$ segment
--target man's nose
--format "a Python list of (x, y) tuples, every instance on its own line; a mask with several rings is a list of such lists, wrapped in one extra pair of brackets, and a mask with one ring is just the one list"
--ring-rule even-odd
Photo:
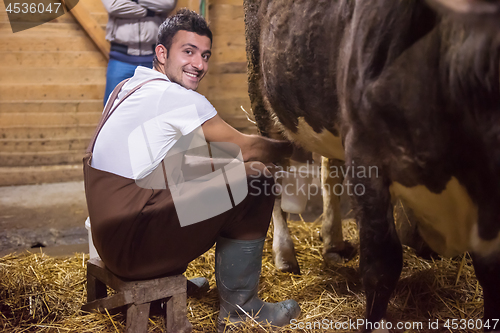
[(204, 64), (203, 57), (201, 55), (193, 57), (192, 66), (198, 70), (202, 70), (204, 66)]

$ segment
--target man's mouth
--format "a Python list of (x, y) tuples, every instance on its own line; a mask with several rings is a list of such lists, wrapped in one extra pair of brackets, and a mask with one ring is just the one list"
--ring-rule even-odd
[(190, 77), (194, 78), (198, 78), (198, 74), (188, 72), (184, 71), (184, 73)]

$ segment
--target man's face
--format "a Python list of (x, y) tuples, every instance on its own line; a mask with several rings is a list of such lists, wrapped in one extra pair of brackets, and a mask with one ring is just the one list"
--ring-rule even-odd
[(197, 90), (199, 83), (208, 70), (208, 62), (211, 55), (211, 42), (209, 37), (199, 35), (193, 32), (189, 32), (184, 30), (180, 30), (174, 35), (170, 49), (164, 67), (164, 72), (170, 80), (188, 89)]

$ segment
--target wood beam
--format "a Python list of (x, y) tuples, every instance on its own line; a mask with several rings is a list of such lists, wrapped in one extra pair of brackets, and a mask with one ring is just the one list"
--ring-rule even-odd
[[(109, 60), (110, 44), (105, 38), (105, 32), (98, 23), (91, 15), (80, 1), (69, 10), (68, 10), (87, 33), (105, 57), (105, 58)], [(68, 0), (61, 0), (66, 8), (66, 9), (70, 8), (70, 4), (66, 5)]]

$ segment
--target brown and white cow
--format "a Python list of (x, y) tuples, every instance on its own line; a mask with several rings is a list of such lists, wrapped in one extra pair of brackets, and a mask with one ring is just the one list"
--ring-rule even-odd
[[(343, 240), (342, 231), (342, 224), (340, 210), (340, 196), (335, 194), (332, 189), (343, 183), (343, 177), (330, 177), (330, 168), (341, 169), (344, 165), (343, 151), (340, 145), (337, 154), (332, 159), (332, 154), (328, 154), (331, 158), (321, 157), (321, 179), (323, 206), (321, 236), (323, 243), (322, 255), (327, 265), (332, 265), (340, 262), (345, 258), (350, 258), (354, 253), (354, 247), (347, 241)], [(262, 80), (260, 69), (260, 21), (259, 10), (260, 2), (251, 1), (244, 1), (247, 47), (248, 72), (249, 76), (249, 93), (255, 122), (261, 135), (278, 139), (284, 139), (283, 130), (275, 116), (267, 111), (261, 86)], [(273, 258), (276, 268), (281, 271), (300, 274), (300, 267), (297, 260), (293, 242), (287, 224), (287, 213), (281, 209), (281, 197), (277, 197), (273, 213)], [(313, 164), (311, 151), (302, 148), (300, 141), (295, 141), (294, 150), (291, 161), (299, 164)], [(305, 140), (313, 140), (322, 145), (315, 134)], [(289, 168), (290, 164), (282, 167)]]
[[(285, 135), (305, 148), (331, 158), (342, 159), (352, 168), (377, 168), (378, 174), (348, 173), (346, 181), (363, 187), (363, 194), (351, 196), (360, 232), (360, 269), (367, 299), (366, 320), (374, 324), (384, 318), (389, 300), (402, 270), (402, 250), (393, 221), (392, 204), (398, 198), (411, 208), (419, 221), (419, 231), (428, 244), (438, 253), (451, 257), (466, 251), (471, 253), (477, 277), (483, 288), (484, 302), (484, 320), (491, 324), (500, 317), (500, 26), (499, 0), (342, 0), (334, 1), (246, 0), (247, 54), (251, 55), (249, 80), (260, 84), (249, 87), (256, 121), (266, 124), (279, 123)], [(485, 331), (500, 330), (490, 325)]]

